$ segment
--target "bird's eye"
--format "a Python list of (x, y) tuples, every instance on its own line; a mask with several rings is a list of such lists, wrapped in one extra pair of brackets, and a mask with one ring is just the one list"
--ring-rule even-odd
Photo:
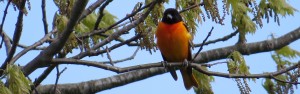
[(171, 19), (174, 17), (170, 14), (167, 14), (167, 16), (170, 20)]

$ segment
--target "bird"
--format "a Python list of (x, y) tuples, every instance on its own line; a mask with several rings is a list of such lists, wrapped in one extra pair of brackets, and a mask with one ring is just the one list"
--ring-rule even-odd
[[(157, 28), (156, 33), (157, 45), (162, 55), (163, 60), (167, 62), (183, 62), (186, 60), (190, 61), (192, 59), (191, 50), (191, 46), (190, 41), (192, 40), (192, 36), (191, 35), (188, 31), (187, 26), (185, 25), (181, 16), (177, 10), (173, 8), (169, 8), (164, 11), (162, 20), (159, 22)], [(192, 68), (190, 67), (183, 67), (179, 69), (181, 73), (183, 78), (184, 85), (186, 89), (187, 90), (191, 89), (194, 85), (194, 87), (198, 87), (198, 83), (195, 77), (192, 73)], [(175, 81), (178, 79), (176, 72), (174, 67), (167, 67)]]

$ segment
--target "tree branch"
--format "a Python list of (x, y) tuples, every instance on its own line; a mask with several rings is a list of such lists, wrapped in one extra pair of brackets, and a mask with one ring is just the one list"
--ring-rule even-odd
[[(137, 20), (136, 20), (130, 24), (124, 27), (116, 32), (115, 32), (105, 39), (101, 41), (102, 42), (96, 44), (92, 47), (90, 51), (83, 52), (73, 57), (74, 58), (79, 59), (84, 57), (87, 56), (98, 55), (96, 54), (92, 54), (91, 52), (96, 49), (103, 46), (108, 43), (112, 41), (113, 39), (117, 38), (125, 32), (126, 32), (133, 28), (140, 23), (144, 21), (147, 16), (148, 16), (150, 12), (153, 8), (156, 3), (157, 2), (155, 1), (154, 1), (155, 3), (151, 3), (151, 4), (147, 11)], [(110, 27), (114, 27), (112, 24)]]
[(48, 32), (48, 25), (47, 21), (46, 12), (45, 5), (46, 7), (45, 1), (47, 0), (42, 0), (41, 9), (42, 7), (42, 19), (44, 27), (44, 30), (45, 36)]
[(108, 4), (112, 2), (112, 0), (108, 0), (100, 7), (99, 11), (99, 15), (96, 21), (94, 26), (94, 30), (97, 30), (101, 20), (102, 20), (102, 19), (104, 15), (103, 11), (104, 13), (104, 10)]
[(178, 12), (181, 13), (194, 8), (199, 6), (203, 6), (205, 4), (202, 2), (197, 4), (196, 4), (186, 7), (188, 8), (183, 9), (180, 11)]
[[(213, 40), (208, 41), (204, 43), (203, 45), (207, 45), (218, 42), (223, 41), (225, 41), (231, 38), (237, 34), (238, 33), (237, 29), (236, 31), (232, 33), (221, 38), (220, 38)], [(195, 47), (199, 47), (203, 44), (201, 43), (202, 44), (194, 44)]]
[[(143, 79), (151, 77), (156, 75), (165, 73), (166, 72), (164, 68), (151, 68), (147, 69), (144, 69), (121, 74), (106, 78), (99, 79), (95, 80), (87, 81), (78, 83), (62, 84), (58, 84), (57, 87), (57, 91), (58, 89), (61, 93), (62, 94), (90, 94), (97, 93), (97, 92), (109, 89), (120, 86), (137, 81), (143, 80)], [(53, 89), (53, 85), (43, 85), (38, 87), (37, 88), (37, 92), (38, 90), (39, 94), (46, 94), (52, 91)], [(115, 83), (113, 84), (110, 83)]]
[[(24, 8), (26, 1), (27, 0), (22, 0), (20, 3), (20, 8), (21, 8), (19, 11), (18, 18), (15, 29), (13, 39), (12, 46), (7, 57), (3, 63), (1, 67), (1, 70), (5, 70), (7, 65), (11, 60), (16, 50), (16, 48), (18, 44), (22, 33), (23, 25), (23, 18), (24, 14), (23, 11), (22, 11), (20, 10)], [(3, 71), (0, 71), (0, 76), (2, 75)]]
[[(299, 39), (300, 33), (300, 28), (297, 28), (297, 29), (291, 32), (273, 40), (269, 40), (258, 42), (245, 44), (248, 48), (246, 49), (257, 49), (255, 50), (246, 50), (250, 53), (247, 54), (251, 54), (269, 51), (281, 48), (281, 47), (285, 46), (298, 39)], [(290, 71), (296, 68), (300, 65), (300, 60), (298, 63), (290, 67), (277, 71), (268, 73), (256, 74), (244, 75), (236, 74), (232, 74), (216, 72), (208, 71), (201, 69), (201, 65), (195, 63), (191, 63), (190, 66), (199, 71), (202, 73), (213, 76), (217, 76), (229, 78), (271, 78), (274, 76), (279, 75), (288, 71)], [(85, 62), (78, 62), (70, 63), (70, 62), (67, 64), (75, 64), (91, 66), (107, 69), (111, 71), (112, 70), (116, 72), (123, 72), (132, 73), (126, 71), (131, 71), (148, 68), (157, 69), (161, 70), (162, 71), (166, 69), (162, 68), (161, 69), (162, 65), (161, 63), (153, 63), (140, 65), (127, 67), (120, 69), (116, 67), (108, 66), (109, 65), (104, 66), (102, 66), (106, 64), (101, 64), (94, 62), (95, 63), (88, 62), (90, 63)], [(172, 67), (179, 66), (177, 67), (183, 66), (181, 62), (177, 63), (168, 63), (167, 66), (174, 66)], [(68, 62), (66, 61), (60, 61), (59, 59), (55, 59), (52, 63), (58, 63), (60, 62), (62, 64)], [(65, 87), (69, 85), (70, 84), (60, 84), (59, 87), (62, 86), (61, 91), (64, 89), (71, 89)], [(162, 73), (152, 74), (154, 73), (144, 72), (141, 74), (148, 75), (152, 75), (150, 76), (156, 75)], [(230, 48), (232, 49), (236, 47), (229, 46), (222, 49), (225, 51)], [(42, 86), (39, 88), (51, 88), (51, 84), (46, 86)], [(75, 83), (71, 85), (81, 86), (83, 84), (81, 83)], [(203, 55), (203, 53), (208, 53), (210, 51), (205, 52), (201, 52), (202, 55), (198, 56), (198, 58)], [(219, 54), (214, 54), (214, 56), (210, 55), (208, 56), (212, 57), (215, 57), (215, 55), (219, 56)], [(123, 80), (119, 82), (123, 82), (130, 83), (124, 79)], [(211, 50), (211, 52), (219, 50), (220, 48), (219, 49)], [(210, 59), (206, 61), (213, 61), (213, 59)], [(146, 78), (142, 77), (138, 79), (144, 79)], [(161, 67), (159, 68), (152, 68), (154, 67)], [(202, 59), (198, 59), (199, 62)], [(104, 80), (99, 80), (100, 82)], [(84, 82), (82, 83), (86, 83), (88, 82)], [(241, 52), (244, 53), (245, 55), (245, 52)], [(259, 45), (261, 46), (256, 46)]]
[[(150, 7), (151, 5), (156, 3), (158, 1), (154, 1), (150, 3), (141, 8), (136, 11), (131, 13), (130, 15), (126, 15), (126, 17), (125, 17), (112, 25), (105, 29), (99, 30), (95, 30), (92, 32), (85, 34), (84, 34), (80, 36), (78, 36), (79, 39), (80, 37), (80, 39), (88, 37), (93, 35), (100, 34), (103, 32), (105, 32), (113, 28), (119, 24), (133, 16), (137, 13), (145, 9), (146, 8)], [(127, 26), (129, 26), (128, 24)]]
[(84, 10), (79, 19), (79, 21), (80, 21), (88, 15), (94, 11), (95, 11), (95, 9), (101, 5), (105, 0), (97, 0), (96, 2), (91, 5), (85, 10)]
[(277, 38), (270, 40), (261, 41), (259, 42), (249, 43), (242, 45), (236, 45), (219, 48), (206, 51), (199, 54), (194, 61), (194, 62), (201, 63), (206, 63), (210, 61), (222, 59), (227, 58), (227, 56), (231, 54), (234, 51), (238, 51), (242, 54), (244, 55), (248, 55), (258, 53), (271, 51), (282, 48), (283, 47), (299, 39), (300, 37), (300, 27), (298, 27), (298, 28), (278, 38)]
[(54, 31), (46, 34), (43, 38), (36, 42), (32, 45), (27, 47), (16, 55), (11, 61), (11, 63), (13, 63), (18, 59), (28, 52), (28, 51), (32, 50), (32, 49), (37, 47), (37, 46), (41, 45), (46, 41), (49, 39), (50, 39), (51, 35), (56, 32), (56, 28)]
[[(6, 51), (7, 56), (8, 55), (11, 48), (11, 42), (9, 36), (3, 31), (1, 35), (3, 39), (4, 45), (5, 43)], [(0, 47), (1, 49), (1, 45)]]
[[(4, 23), (6, 18), (8, 8), (11, 2), (11, 0), (8, 0), (8, 2), (5, 8), (3, 16), (2, 21), (0, 25), (0, 34), (2, 34), (3, 30)], [(2, 42), (1, 43), (2, 45)]]
[[(109, 50), (113, 50), (126, 44), (130, 44), (130, 42), (140, 39), (142, 36), (141, 34), (139, 34), (135, 35), (135, 36), (120, 43), (114, 45), (108, 48)], [(96, 51), (90, 51), (90, 54), (87, 56), (95, 56), (106, 52), (106, 50), (98, 50)], [(76, 56), (72, 57), (75, 58), (75, 57)]]
[[(160, 63), (154, 63), (139, 65), (117, 69), (117, 71), (122, 72), (120, 71), (127, 72), (122, 74), (106, 78), (95, 80), (85, 82), (68, 84), (59, 84), (57, 89), (64, 93), (73, 93), (74, 90), (78, 90), (78, 94), (93, 93), (94, 93), (111, 88), (121, 86), (125, 84), (126, 84), (144, 79), (155, 75), (160, 74), (167, 72), (163, 66), (170, 67), (187, 67), (183, 66), (182, 62), (171, 62), (164, 65), (163, 64), (159, 62)], [(276, 76), (295, 69), (300, 65), (300, 61), (294, 65), (278, 71), (266, 73), (256, 74), (242, 75), (244, 74), (231, 74), (227, 73), (215, 72), (207, 70), (202, 69), (202, 65), (201, 64), (191, 63), (188, 65), (189, 66), (200, 72), (210, 76), (216, 76), (228, 78), (273, 78), (273, 76)], [(63, 59), (56, 59), (52, 61), (58, 63), (62, 64), (68, 62), (68, 63), (77, 64), (82, 65), (80, 64), (85, 64), (88, 66), (92, 66), (96, 67), (98, 65), (92, 65), (92, 63), (74, 62), (69, 62)], [(54, 85), (45, 85), (37, 88), (38, 92), (46, 92), (52, 89)], [(159, 72), (146, 71), (144, 70), (155, 70)], [(132, 77), (136, 77), (135, 80), (132, 80)], [(98, 63), (93, 63), (96, 64), (101, 65)], [(141, 72), (137, 74), (136, 72)], [(96, 84), (94, 83), (100, 83), (98, 84), (94, 85)]]
[(137, 47), (137, 48), (134, 53), (130, 56), (126, 58), (118, 60), (112, 61), (104, 61), (101, 63), (108, 64), (111, 62), (113, 62), (115, 64), (121, 62), (123, 62), (129, 60), (134, 59), (134, 58), (136, 55), (140, 47)]
[(67, 24), (67, 25), (63, 31), (63, 33), (57, 38), (44, 50), (36, 57), (26, 65), (22, 68), (24, 75), (27, 76), (33, 72), (33, 71), (42, 66), (44, 66), (48, 63), (47, 62), (51, 60), (55, 54), (59, 52), (63, 47), (70, 35), (73, 31), (73, 29), (77, 23), (78, 20), (88, 1), (89, 0), (77, 0), (75, 3), (75, 4), (72, 9), (71, 16), (69, 21)]

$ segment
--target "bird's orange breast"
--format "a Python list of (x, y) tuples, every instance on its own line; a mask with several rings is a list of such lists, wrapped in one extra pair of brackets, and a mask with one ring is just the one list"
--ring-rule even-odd
[(168, 24), (161, 22), (158, 25), (156, 35), (157, 40), (157, 44), (163, 56), (165, 57), (166, 61), (173, 62), (180, 62), (187, 58), (188, 57), (189, 45), (189, 41), (191, 38), (191, 36), (184, 25), (184, 23), (183, 22), (179, 22), (174, 24)]

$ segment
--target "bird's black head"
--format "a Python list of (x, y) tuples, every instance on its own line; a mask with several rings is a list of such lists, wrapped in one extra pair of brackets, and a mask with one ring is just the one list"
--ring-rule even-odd
[(162, 22), (169, 24), (172, 24), (182, 21), (182, 18), (177, 10), (173, 8), (169, 8), (165, 10), (162, 20)]

